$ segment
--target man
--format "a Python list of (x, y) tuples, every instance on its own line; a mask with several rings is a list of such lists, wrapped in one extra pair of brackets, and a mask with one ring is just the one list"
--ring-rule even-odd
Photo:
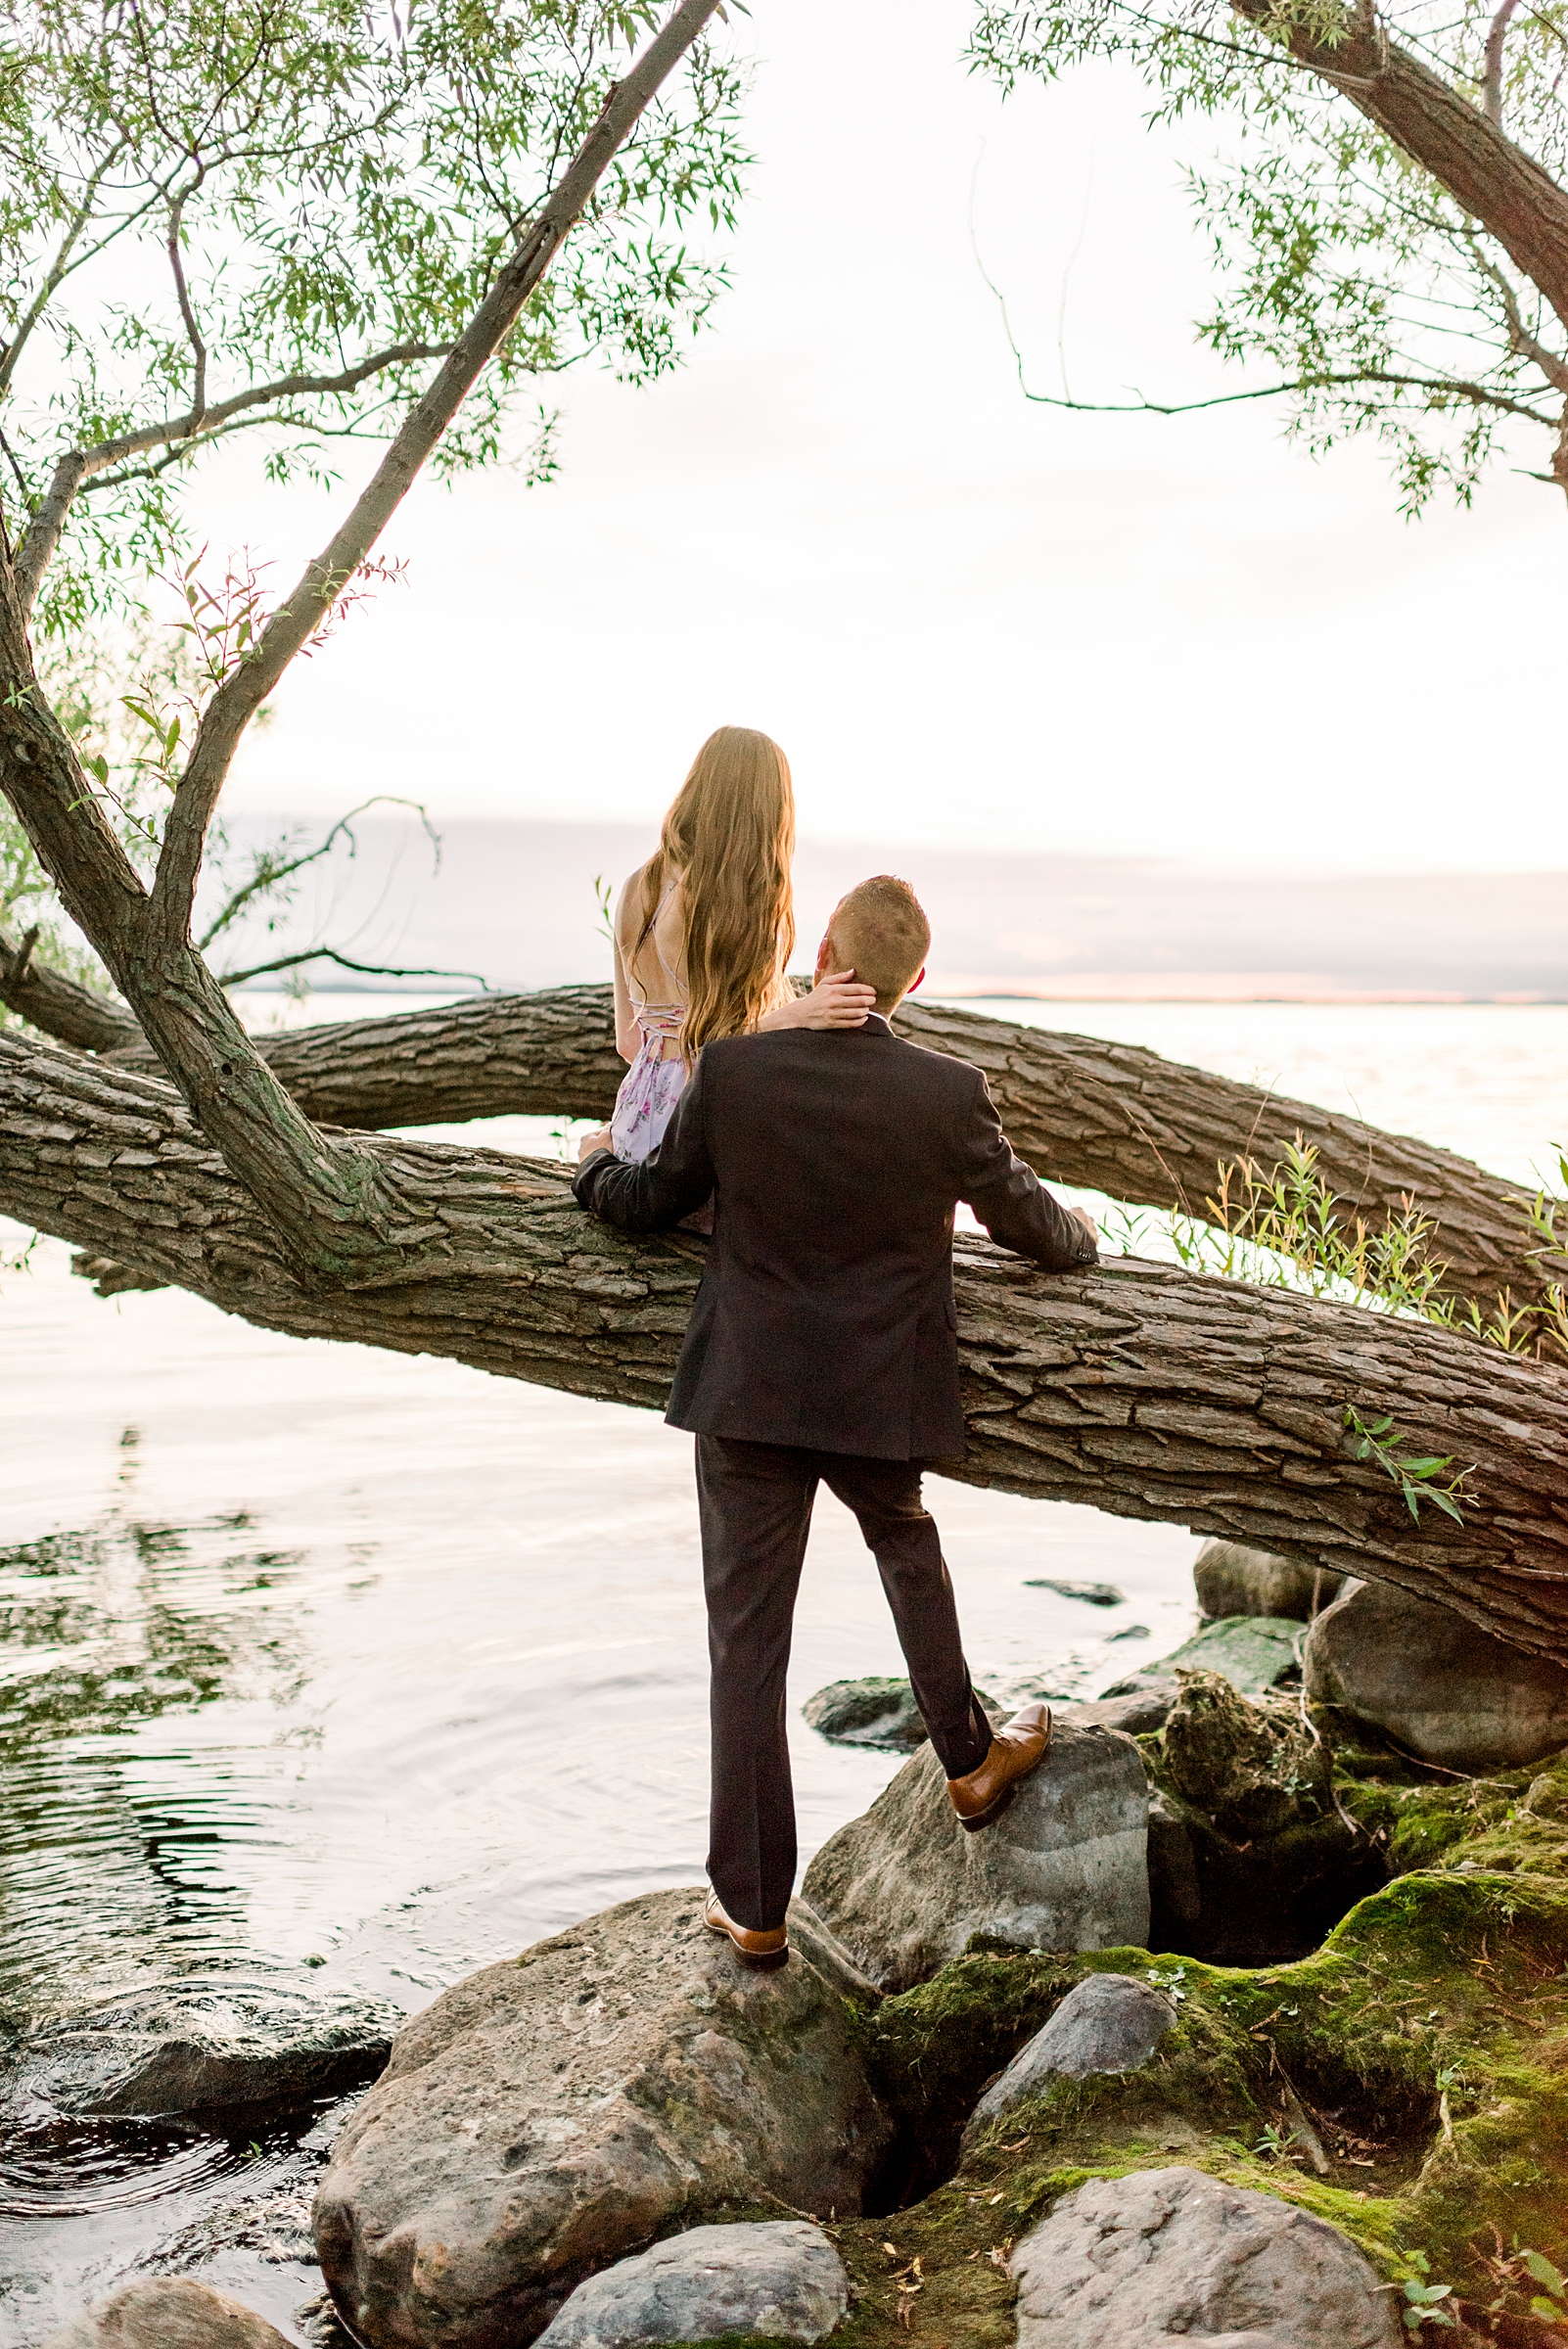
[(858, 1028), (748, 1035), (708, 1044), (659, 1150), (640, 1166), (621, 1162), (589, 1136), (573, 1188), (583, 1207), (628, 1232), (664, 1230), (714, 1198), (715, 1228), (673, 1379), (668, 1423), (694, 1431), (712, 1669), (712, 1839), (707, 1922), (755, 1966), (784, 1963), (797, 1836), (784, 1705), (793, 1613), (816, 1485), (822, 1482), (854, 1512), (883, 1580), (917, 1701), (963, 1826), (978, 1830), (995, 1818), (1049, 1743), (1049, 1709), (1029, 1705), (995, 1735), (973, 1692), (936, 1526), (921, 1504), (921, 1464), (964, 1452), (950, 1256), (954, 1204), (965, 1201), (995, 1241), (1057, 1272), (1096, 1263), (1092, 1224), (1062, 1208), (1008, 1147), (980, 1071), (894, 1036), (890, 1015), (922, 977), (930, 927), (908, 884), (882, 875), (853, 889), (836, 907), (817, 956), (816, 979), (853, 976), (875, 989), (876, 1008)]

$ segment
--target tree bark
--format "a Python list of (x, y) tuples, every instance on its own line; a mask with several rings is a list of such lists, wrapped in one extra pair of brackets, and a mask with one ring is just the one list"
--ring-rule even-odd
[(48, 1036), (80, 1050), (105, 1052), (121, 1049), (138, 1050), (144, 1043), (138, 1025), (123, 1006), (75, 983), (35, 958), (29, 938), (16, 939), (0, 931), (0, 1002)]
[[(1222, 1165), (1246, 1154), (1271, 1168), (1298, 1134), (1317, 1147), (1322, 1177), (1347, 1207), (1379, 1221), (1408, 1200), (1435, 1222), (1434, 1253), (1448, 1264), (1448, 1290), (1491, 1310), (1503, 1288), (1520, 1304), (1538, 1299), (1551, 1280), (1568, 1278), (1568, 1259), (1537, 1257), (1516, 1187), (1441, 1148), (1162, 1058), (1151, 1050), (908, 1001), (896, 1016), (900, 1032), (925, 1048), (955, 1054), (984, 1068), (1013, 1146), (1045, 1177), (1128, 1201), (1203, 1216)], [(490, 995), (436, 1009), (299, 1030), (258, 1041), (271, 1069), (308, 1117), (360, 1128), (454, 1123), (509, 1113), (608, 1118), (624, 1066), (615, 1049), (611, 990), (584, 984), (523, 995)], [(140, 1042), (119, 1058), (151, 1071), (158, 1062)]]
[[(1568, 1635), (1568, 1372), (1516, 1360), (1437, 1328), (1130, 1259), (1057, 1278), (978, 1241), (960, 1244), (955, 1265), (970, 1456), (944, 1469), (973, 1483), (1247, 1541), (1328, 1569), (1381, 1578), (1451, 1607), (1527, 1651), (1560, 1657)], [(263, 1327), (454, 1358), (495, 1373), (643, 1407), (662, 1405), (705, 1249), (684, 1233), (632, 1243), (576, 1209), (560, 1167), (484, 1150), (369, 1134), (356, 1137), (420, 1251), (405, 1272), (325, 1290), (300, 1278), (261, 1213), (167, 1083), (66, 1051), (0, 1035), (0, 1209), (158, 1282), (174, 1282)], [(1416, 1522), (1383, 1471), (1355, 1457), (1345, 1408), (1370, 1419), (1390, 1412), (1404, 1446), (1473, 1463), (1461, 1526), (1428, 1508)]]
[[(1343, 10), (1336, 23), (1337, 42), (1319, 37), (1316, 25), (1298, 23), (1284, 31), (1285, 44), (1296, 59), (1322, 76), (1451, 193), (1459, 205), (1502, 247), (1516, 266), (1534, 283), (1561, 321), (1568, 326), (1568, 192), (1479, 109), (1409, 52), (1389, 39), (1371, 5)], [(1239, 15), (1278, 38), (1271, 0), (1231, 0)]]

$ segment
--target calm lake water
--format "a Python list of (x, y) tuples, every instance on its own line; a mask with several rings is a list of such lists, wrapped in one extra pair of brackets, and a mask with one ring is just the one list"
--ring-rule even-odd
[[(378, 1993), (413, 2010), (462, 1973), (624, 1897), (702, 1877), (706, 1792), (704, 1638), (689, 1441), (647, 1415), (493, 1380), (459, 1365), (271, 1336), (174, 1292), (97, 1301), (52, 1243), (0, 1284), (6, 1385), (0, 1490), (0, 2008), (32, 2017), (173, 1973), (226, 1966)], [(996, 1005), (998, 1016), (1119, 1037), (1441, 1141), (1524, 1183), (1568, 1134), (1568, 1008)], [(1193, 1623), (1190, 1534), (937, 1483), (933, 1489), (978, 1679), (1000, 1691), (1029, 1680), (1087, 1695), (1177, 1643)], [(100, 2130), (0, 2148), (0, 2346), (30, 2346), (215, 2201), (287, 2173), (288, 2132), (235, 2146), (195, 2133)], [(792, 1683), (797, 1704), (829, 1679), (901, 1669), (871, 1564), (847, 1514), (822, 1497), (803, 1589)], [(795, 1751), (805, 1854), (874, 1797), (896, 1761), (828, 1747), (797, 1720)], [(217, 2275), (294, 2337), (304, 2270), (237, 2255)], [(1100, 1611), (1028, 1586), (1040, 1575), (1114, 1582), (1125, 1603)], [(465, 1131), (534, 1153), (556, 1148), (544, 1121), (503, 1120)], [(360, 1016), (382, 1005), (316, 999), (314, 1016)]]

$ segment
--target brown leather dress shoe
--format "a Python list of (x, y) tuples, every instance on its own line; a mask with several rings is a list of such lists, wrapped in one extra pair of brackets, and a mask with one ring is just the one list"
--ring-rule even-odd
[(715, 1893), (711, 1888), (705, 1896), (704, 1921), (710, 1931), (726, 1937), (745, 1963), (759, 1970), (770, 1970), (783, 1966), (788, 1958), (787, 1927), (759, 1931), (742, 1927), (729, 1918)]
[(1013, 1801), (1017, 1781), (1039, 1765), (1049, 1746), (1052, 1722), (1048, 1704), (1033, 1703), (1024, 1707), (994, 1735), (985, 1761), (968, 1775), (946, 1781), (949, 1796), (962, 1826), (972, 1833), (992, 1822)]

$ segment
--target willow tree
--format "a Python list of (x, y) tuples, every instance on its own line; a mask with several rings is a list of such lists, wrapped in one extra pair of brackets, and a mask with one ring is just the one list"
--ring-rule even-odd
[[(555, 1168), (499, 1154), (315, 1123), (306, 1080), (272, 1063), (245, 1033), (192, 935), (193, 907), (207, 838), (236, 746), (294, 660), (327, 625), (425, 464), (483, 456), (500, 432), (518, 352), (548, 324), (659, 359), (658, 302), (676, 315), (682, 272), (645, 227), (648, 211), (726, 210), (734, 181), (727, 81), (698, 45), (716, 0), (684, 0), (618, 81), (597, 40), (625, 34), (641, 12), (532, 4), (515, 19), (530, 37), (473, 86), (450, 46), (472, 22), (459, 11), (412, 79), (459, 107), (399, 139), (396, 112), (370, 108), (381, 71), (402, 92), (409, 41), (395, 37), (324, 87), (316, 113), (322, 203), (307, 172), (283, 224), (268, 207), (265, 110), (251, 111), (197, 161), (243, 156), (251, 174), (205, 282), (185, 242), (198, 189), (182, 161), (122, 230), (161, 214), (176, 313), (160, 364), (181, 396), (146, 422), (73, 406), (50, 465), (22, 480), (0, 556), (0, 783), (64, 903), (112, 975), (127, 1012), (85, 1011), (67, 981), (31, 984), (20, 948), (6, 960), (5, 988), (30, 1016), (81, 1022), (75, 1047), (0, 1034), (0, 1208), (72, 1241), (124, 1278), (172, 1281), (266, 1326), (452, 1356), (495, 1371), (649, 1405), (663, 1395), (700, 1267), (701, 1244), (683, 1235), (636, 1245), (586, 1222)], [(973, 1476), (1004, 1487), (1232, 1533), (1425, 1590), (1526, 1647), (1555, 1653), (1568, 1624), (1568, 1373), (1432, 1325), (1131, 1260), (1066, 1281), (979, 1246), (957, 1267)], [(408, 335), (278, 395), (273, 424), (304, 447), (381, 367), (385, 451), (317, 558), (275, 605), (250, 576), (192, 619), (206, 673), (188, 727), (153, 719), (162, 820), (128, 846), (36, 668), (27, 616), (64, 625), (86, 612), (70, 532), (88, 483), (99, 479), (127, 513), (126, 566), (195, 442), (246, 414), (218, 375), (210, 325), (223, 282), (290, 263), (297, 238), (331, 262), (334, 189), (363, 187), (394, 218), (404, 176), (444, 169), (436, 130), (450, 131), (477, 245), (466, 296), (429, 335), (422, 390)], [(98, 151), (28, 307), (43, 315), (124, 152), (125, 125), (105, 116)], [(208, 23), (208, 99), (227, 105), (232, 12)], [(603, 1082), (603, 1005), (578, 1022), (576, 1077)], [(493, 154), (476, 144), (508, 74), (535, 81), (528, 104), (511, 91)], [(1485, 1258), (1495, 1200), (1454, 1197)], [(385, 271), (388, 303), (424, 259), (414, 237)], [(526, 195), (510, 175), (524, 138), (542, 184)], [(152, 1066), (123, 1066), (126, 1015), (134, 1019)], [(628, 322), (636, 287), (657, 306), (641, 343)], [(1145, 1163), (1172, 1136), (1134, 1118)], [(237, 368), (253, 346), (237, 325), (224, 360)], [(456, 229), (434, 208), (425, 225), (437, 248)], [(125, 326), (108, 347), (140, 350), (142, 328)], [(143, 39), (130, 17), (112, 20), (114, 39)], [(148, 120), (168, 118), (153, 74)], [(299, 424), (293, 399), (329, 403)], [(336, 178), (338, 134), (354, 166)], [(346, 197), (338, 234), (361, 217)]]
[(1568, 493), (1568, 18), (1562, 0), (1465, 0), (1439, 12), (1417, 0), (1384, 8), (1363, 0), (981, 0), (971, 59), (1008, 89), (1028, 78), (1051, 80), (1089, 57), (1127, 60), (1154, 94), (1157, 120), (1214, 115), (1229, 143), (1229, 160), (1188, 172), (1188, 188), (1215, 260), (1218, 299), (1198, 335), (1225, 359), (1264, 365), (1274, 381), (1193, 406), (1279, 396), (1290, 402), (1292, 432), (1317, 451), (1352, 434), (1372, 434), (1389, 449), (1404, 508), (1412, 513), (1445, 484), (1466, 501), (1496, 446), (1521, 449), (1541, 480)]
[[(0, 492), (15, 617), (31, 621), (35, 657), (25, 691), (44, 695), (71, 736), (84, 781), (140, 876), (156, 867), (195, 730), (219, 687), (226, 714), (247, 701), (230, 672), (277, 679), (278, 636), (256, 666), (272, 596), (265, 565), (191, 546), (186, 492), (215, 448), (254, 446), (271, 482), (327, 484), (399, 433), (438, 366), (455, 364), (504, 284), (502, 328), (417, 454), (399, 457), (404, 487), (419, 461), (447, 479), (507, 453), (537, 480), (555, 467), (554, 419), (542, 390), (589, 358), (635, 383), (672, 366), (722, 283), (722, 266), (691, 242), (729, 221), (737, 187), (737, 70), (700, 38), (685, 44), (678, 72), (594, 160), (570, 243), (519, 272), (516, 254), (656, 10), (649, 0), (423, 0), (410, 12), (370, 0), (195, 0), (152, 10), (70, 0), (8, 0), (0, 15)], [(0, 913), (61, 959), (69, 952), (24, 829), (0, 825)], [(308, 852), (300, 842), (245, 859), (214, 898), (209, 820), (205, 933), (215, 937)], [(307, 630), (363, 588), (369, 545), (350, 531)], [(211, 725), (201, 754), (209, 797), (217, 779)]]

